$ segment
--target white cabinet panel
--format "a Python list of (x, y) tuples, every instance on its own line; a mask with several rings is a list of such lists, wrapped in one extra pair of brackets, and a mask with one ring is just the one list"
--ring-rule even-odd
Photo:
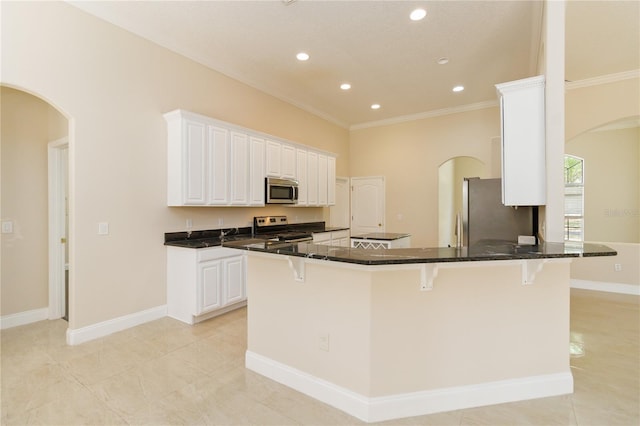
[(545, 146), (545, 106), (544, 89), (545, 83), (544, 76), (530, 78), (496, 85), (500, 97), (501, 111), (502, 151), (502, 203), (509, 206), (530, 205), (546, 205), (546, 169)]
[(258, 206), (264, 205), (265, 201), (265, 139), (252, 136), (250, 138), (250, 196), (249, 205)]
[(276, 141), (270, 140), (266, 140), (266, 172), (267, 176), (272, 177), (281, 177), (281, 152), (282, 144)]
[(296, 150), (294, 146), (283, 144), (282, 147), (282, 160), (281, 167), (282, 165), (281, 174), (282, 178), (287, 178), (296, 179)]
[(327, 159), (328, 163), (327, 182), (328, 187), (327, 190), (328, 191), (327, 202), (328, 205), (336, 205), (336, 158), (333, 156), (328, 156)]
[(246, 134), (235, 132), (231, 132), (231, 165), (230, 169), (231, 189), (230, 203), (234, 205), (249, 205), (249, 188), (250, 172), (249, 168), (250, 154), (249, 139)]
[(307, 174), (308, 178), (307, 192), (308, 206), (318, 206), (318, 157), (317, 153), (312, 151), (308, 151), (307, 156)]
[(323, 154), (319, 154), (318, 157), (318, 204), (322, 206), (326, 206), (328, 202), (328, 163), (327, 156)]
[(296, 174), (299, 185), (298, 201), (298, 205), (302, 206), (306, 206), (308, 203), (308, 189), (307, 156), (307, 150), (300, 148), (296, 148)]
[(221, 293), (222, 287), (222, 272), (220, 261), (209, 261), (200, 263), (198, 267), (200, 284), (198, 286), (198, 301), (195, 314), (197, 315), (222, 307), (222, 297)]
[(215, 126), (208, 126), (208, 146), (207, 153), (208, 187), (208, 195), (206, 204), (217, 205), (224, 205), (228, 203), (229, 195), (229, 153), (230, 149), (229, 130)]
[(223, 306), (224, 306), (239, 302), (245, 299), (245, 278), (244, 273), (245, 269), (244, 258), (243, 256), (238, 256), (233, 258), (224, 260), (224, 268), (225, 274), (224, 285), (224, 289), (223, 293), (224, 297)]

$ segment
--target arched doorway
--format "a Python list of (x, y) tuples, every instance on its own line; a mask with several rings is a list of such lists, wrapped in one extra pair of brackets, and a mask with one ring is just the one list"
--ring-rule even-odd
[[(1, 312), (3, 328), (24, 324), (41, 320), (59, 318), (64, 315), (64, 309), (52, 315), (51, 300), (64, 298), (64, 286), (67, 240), (65, 235), (57, 236), (56, 249), (62, 253), (59, 264), (52, 264), (50, 244), (53, 239), (50, 233), (50, 178), (49, 144), (56, 140), (55, 149), (62, 148), (69, 133), (69, 120), (52, 105), (38, 97), (19, 89), (1, 86), (2, 125), (1, 213), (3, 225), (1, 266), (2, 272), (2, 301)], [(58, 294), (52, 294), (49, 288), (52, 276), (51, 267), (56, 270), (62, 283), (57, 290)], [(63, 212), (56, 213), (62, 216), (65, 225), (68, 209), (64, 199), (59, 205)], [(67, 165), (66, 150), (57, 152), (62, 163)], [(65, 168), (65, 176), (60, 183), (66, 187), (68, 176)]]

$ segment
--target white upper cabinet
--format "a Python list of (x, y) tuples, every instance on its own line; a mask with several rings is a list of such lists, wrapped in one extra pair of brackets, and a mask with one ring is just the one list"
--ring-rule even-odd
[(296, 149), (293, 145), (283, 144), (281, 153), (282, 157), (281, 167), (282, 165), (281, 174), (281, 178), (288, 178), (295, 179), (297, 174), (296, 167)]
[(328, 205), (336, 205), (336, 158), (333, 156), (327, 156), (328, 165), (327, 174), (328, 174), (327, 178), (328, 186)]
[(230, 204), (235, 205), (249, 205), (250, 175), (250, 170), (249, 166), (250, 160), (250, 151), (249, 138), (245, 133), (231, 132), (231, 164), (230, 171), (231, 189)]
[(545, 116), (545, 82), (544, 75), (496, 85), (500, 99), (501, 113), (502, 149), (502, 201), (505, 206), (536, 206), (546, 204)]
[(224, 128), (208, 125), (208, 140), (205, 167), (207, 171), (207, 178), (205, 185), (208, 189), (205, 204), (214, 205), (224, 205), (228, 203), (229, 197), (229, 164), (230, 146), (229, 131)]
[(302, 145), (280, 140), (252, 130), (182, 110), (175, 110), (164, 115), (168, 129), (168, 187), (167, 198), (169, 206), (265, 206), (265, 177), (291, 178), (300, 180), (299, 205), (304, 206), (325, 206), (335, 202), (335, 156), (325, 152), (313, 151)]
[(249, 204), (253, 206), (259, 206), (264, 205), (265, 201), (265, 139), (250, 135), (250, 179)]
[(308, 151), (307, 154), (307, 205), (312, 206), (318, 206), (318, 154), (312, 151)]
[(303, 206), (308, 205), (308, 185), (307, 162), (307, 150), (302, 148), (296, 148), (296, 174), (298, 181), (299, 186), (298, 187), (298, 205)]
[(318, 157), (318, 205), (324, 206), (328, 204), (328, 163), (327, 156), (323, 154), (319, 154)]
[(205, 124), (196, 121), (175, 119), (167, 116), (169, 141), (180, 141), (176, 143), (169, 143), (168, 150), (168, 205), (205, 205), (207, 170), (205, 166), (207, 137)]
[(279, 142), (271, 140), (266, 140), (266, 172), (267, 176), (272, 177), (281, 177), (281, 172), (282, 168), (281, 164), (282, 154), (282, 144)]
[(285, 178), (296, 179), (296, 148), (292, 145), (272, 140), (267, 140), (266, 151), (266, 166), (267, 176), (278, 178)]

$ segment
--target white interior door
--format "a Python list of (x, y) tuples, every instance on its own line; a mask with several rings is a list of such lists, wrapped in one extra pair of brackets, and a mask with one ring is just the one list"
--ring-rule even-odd
[(67, 297), (68, 246), (68, 142), (67, 138), (48, 143), (49, 225), (49, 319), (68, 318)]
[(355, 236), (368, 233), (377, 232), (384, 232), (385, 228), (385, 184), (383, 176), (376, 176), (372, 177), (351, 177), (351, 236)]
[(329, 218), (330, 226), (335, 227), (341, 227), (350, 228), (350, 214), (349, 179), (345, 177), (336, 177), (335, 205), (330, 206), (329, 210), (330, 216)]

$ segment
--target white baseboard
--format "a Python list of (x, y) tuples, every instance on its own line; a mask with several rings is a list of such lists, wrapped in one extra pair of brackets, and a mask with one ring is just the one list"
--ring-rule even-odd
[(76, 345), (105, 336), (148, 322), (167, 316), (167, 306), (163, 305), (157, 307), (116, 318), (78, 329), (68, 329), (66, 335), (67, 345)]
[(341, 410), (366, 422), (375, 422), (495, 404), (567, 394), (573, 393), (573, 378), (570, 371), (562, 373), (528, 377), (471, 385), (371, 398), (359, 394), (247, 350), (245, 359), (247, 368)]
[(48, 319), (49, 311), (48, 307), (42, 308), (8, 315), (0, 317), (0, 329), (6, 329), (22, 325), (24, 325)]
[(572, 279), (570, 281), (570, 287), (573, 288), (608, 292), (632, 295), (640, 295), (640, 286), (631, 284), (617, 283), (573, 279)]

